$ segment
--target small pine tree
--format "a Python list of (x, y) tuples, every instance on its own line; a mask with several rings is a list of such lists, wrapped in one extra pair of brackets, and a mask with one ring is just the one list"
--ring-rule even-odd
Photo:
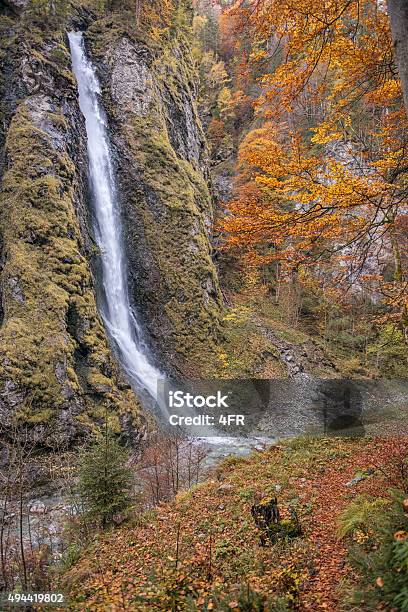
[(104, 529), (109, 526), (116, 515), (128, 508), (130, 503), (131, 473), (126, 464), (128, 456), (126, 452), (106, 425), (104, 432), (95, 443), (81, 451), (78, 462), (78, 471), (79, 475), (78, 490), (87, 515)]

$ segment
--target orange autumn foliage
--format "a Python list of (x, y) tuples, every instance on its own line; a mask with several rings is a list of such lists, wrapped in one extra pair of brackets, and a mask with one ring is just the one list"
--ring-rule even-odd
[[(227, 245), (247, 253), (255, 264), (280, 258), (289, 267), (312, 267), (316, 270), (328, 269), (333, 282), (351, 286), (364, 284), (364, 278), (378, 276), (375, 292), (382, 292), (390, 317), (407, 330), (407, 235), (400, 220), (406, 216), (408, 123), (395, 64), (387, 14), (384, 5), (373, 0), (323, 0), (319, 3), (309, 0), (252, 0), (236, 3), (230, 11), (237, 23), (237, 13), (247, 29), (252, 28), (254, 63), (263, 62), (264, 70), (259, 80), (262, 90), (255, 103), (260, 126), (250, 132), (242, 142), (239, 153), (239, 174), (235, 197), (228, 206), (229, 212), (222, 223)], [(390, 261), (393, 268), (393, 277), (389, 277)]]

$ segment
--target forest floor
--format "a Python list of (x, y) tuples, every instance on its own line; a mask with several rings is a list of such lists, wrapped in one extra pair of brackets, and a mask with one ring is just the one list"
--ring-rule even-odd
[[(79, 560), (64, 577), (64, 586), (69, 592), (72, 610), (277, 610), (362, 610), (347, 601), (359, 578), (349, 563), (348, 541), (339, 537), (339, 527), (343, 510), (361, 494), (387, 500), (395, 478), (394, 455), (407, 447), (408, 438), (300, 438), (280, 443), (248, 457), (228, 457), (210, 474), (207, 481), (102, 536), (98, 535)], [(300, 536), (280, 538), (275, 544), (262, 546), (250, 509), (261, 500), (276, 496), (282, 521), (288, 523), (291, 507), (296, 509), (302, 530)]]

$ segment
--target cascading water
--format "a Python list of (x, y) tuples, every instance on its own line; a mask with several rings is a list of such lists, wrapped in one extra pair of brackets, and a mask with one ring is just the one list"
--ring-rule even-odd
[(100, 249), (104, 303), (99, 306), (108, 333), (115, 343), (121, 363), (132, 382), (149, 393), (153, 398), (157, 400), (157, 384), (162, 375), (151, 363), (141, 340), (140, 329), (130, 304), (122, 235), (122, 226), (108, 136), (106, 116), (100, 102), (100, 85), (92, 63), (87, 59), (82, 32), (72, 32), (68, 35), (71, 51), (73, 68), (78, 85), (80, 107), (86, 122), (87, 142), (90, 180), (95, 212), (95, 238)]
[[(95, 213), (95, 235), (100, 251), (104, 300), (100, 300), (99, 308), (106, 328), (117, 349), (119, 360), (130, 379), (139, 390), (144, 389), (156, 402), (163, 417), (168, 415), (166, 404), (158, 392), (158, 381), (165, 377), (150, 362), (145, 346), (142, 341), (140, 328), (130, 306), (126, 263), (123, 245), (122, 226), (108, 135), (106, 116), (100, 102), (101, 89), (94, 67), (87, 57), (82, 32), (72, 32), (68, 34), (71, 51), (73, 69), (78, 83), (79, 105), (85, 119), (86, 127), (90, 182)], [(208, 429), (201, 427), (198, 434), (206, 437), (209, 443), (222, 448), (226, 444), (227, 452), (231, 452), (238, 441), (228, 437), (211, 437), (218, 434), (215, 428)], [(184, 413), (194, 416), (194, 410), (185, 408)], [(188, 432), (193, 435), (195, 431), (193, 426)], [(242, 441), (238, 447), (243, 448)]]

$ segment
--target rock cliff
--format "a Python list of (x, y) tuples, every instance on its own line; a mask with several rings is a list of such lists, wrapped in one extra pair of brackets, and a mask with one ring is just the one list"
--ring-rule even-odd
[(65, 33), (68, 28), (85, 28), (88, 50), (97, 65), (103, 89), (103, 101), (108, 117), (124, 220), (132, 302), (142, 320), (148, 340), (161, 367), (172, 374), (197, 374), (201, 354), (214, 350), (219, 332), (221, 297), (210, 247), (212, 215), (206, 145), (196, 110), (196, 85), (187, 36), (170, 32), (158, 43), (113, 15), (98, 19), (87, 9), (78, 6), (58, 27), (42, 29), (40, 21), (28, 24), (24, 2), (9, 2), (0, 16), (2, 81), (1, 86), (0, 303), (0, 424), (9, 425), (14, 414), (31, 424), (47, 447), (69, 443), (103, 418), (107, 410), (116, 430), (140, 431), (142, 418), (136, 398), (124, 380), (111, 349), (96, 306), (97, 266), (93, 264), (97, 250), (92, 234), (88, 188), (85, 132)]
[(32, 425), (40, 441), (48, 447), (69, 443), (104, 417), (106, 410), (117, 431), (133, 421), (137, 431), (141, 422), (136, 398), (121, 378), (118, 367), (111, 354), (105, 332), (97, 312), (90, 264), (94, 250), (87, 210), (87, 166), (83, 119), (78, 107), (76, 85), (70, 66), (70, 57), (63, 32), (44, 33), (34, 27), (30, 34), (23, 16), (1, 16), (2, 101), (1, 105), (2, 143), (2, 179), (0, 197), (1, 274), (0, 381), (0, 420), (3, 427), (10, 425), (13, 414)]
[(195, 374), (199, 372), (202, 355), (211, 351), (217, 343), (221, 305), (220, 291), (211, 252), (212, 209), (209, 182), (207, 149), (196, 108), (196, 75), (192, 65), (188, 40), (182, 28), (162, 39), (159, 44), (137, 33), (117, 17), (100, 20), (90, 27), (86, 35), (93, 58), (98, 62), (105, 107), (110, 117), (119, 189), (122, 199), (130, 273), (131, 296), (135, 307), (142, 318), (155, 354), (168, 372), (175, 374)]

